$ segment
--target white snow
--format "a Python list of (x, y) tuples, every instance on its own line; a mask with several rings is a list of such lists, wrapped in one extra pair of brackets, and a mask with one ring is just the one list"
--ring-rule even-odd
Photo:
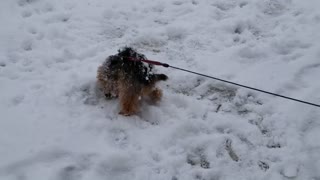
[(95, 89), (96, 70), (106, 57), (116, 53), (118, 49), (127, 45), (132, 46), (150, 59), (254, 87), (320, 104), (320, 84), (318, 80), (320, 76), (320, 2), (316, 0), (189, 0), (89, 0), (0, 0), (0, 180), (165, 180), (218, 180), (295, 179), (320, 180), (320, 109), (233, 86), (170, 68), (156, 67), (158, 71), (169, 75), (169, 80), (158, 85), (164, 90), (163, 101), (157, 105), (143, 104), (142, 111), (137, 116), (125, 117), (118, 115), (119, 107), (117, 100), (106, 101)]

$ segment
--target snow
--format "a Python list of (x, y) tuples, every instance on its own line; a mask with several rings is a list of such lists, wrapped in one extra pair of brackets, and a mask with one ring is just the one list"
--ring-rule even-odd
[(110, 55), (115, 54), (120, 47), (131, 45), (150, 59), (254, 87), (319, 104), (320, 48), (320, 14), (318, 10), (320, 3), (316, 0), (301, 1), (297, 0), (158, 0), (151, 1), (143, 0), (128, 1), (104, 0), (79, 1), (75, 0), (1, 0), (0, 8), (0, 180), (100, 180), (104, 179), (117, 180), (131, 179), (142, 180), (171, 180), (292, 179), (320, 180), (320, 144), (318, 139), (320, 135), (320, 112), (319, 108), (282, 99), (237, 87), (169, 68), (157, 67), (158, 72), (168, 74), (169, 80), (158, 85), (164, 90), (163, 100), (157, 105), (143, 104), (142, 110), (137, 116), (125, 117), (118, 115), (119, 107), (117, 99), (106, 101), (95, 88), (96, 68)]

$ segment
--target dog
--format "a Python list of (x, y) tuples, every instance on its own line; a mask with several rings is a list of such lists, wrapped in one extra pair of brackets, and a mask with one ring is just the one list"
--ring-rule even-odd
[(140, 108), (140, 100), (148, 98), (151, 102), (156, 103), (161, 100), (163, 94), (161, 89), (156, 87), (156, 83), (160, 81), (164, 81), (169, 78), (164, 74), (157, 74), (153, 73), (153, 65), (144, 63), (140, 60), (146, 60), (145, 55), (139, 53), (131, 47), (125, 47), (119, 50), (118, 49), (118, 54), (109, 56), (97, 70), (97, 82), (98, 86), (105, 95), (107, 99), (115, 98), (119, 98), (121, 111), (118, 113), (125, 116), (133, 115), (139, 112)]

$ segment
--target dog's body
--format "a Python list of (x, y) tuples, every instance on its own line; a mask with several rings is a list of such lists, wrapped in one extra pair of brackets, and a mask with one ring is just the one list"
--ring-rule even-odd
[(147, 58), (143, 55), (138, 53), (131, 48), (125, 47), (124, 49), (120, 50), (118, 54), (114, 55), (108, 57), (105, 61), (98, 69), (97, 80), (98, 78), (98, 85), (106, 96), (108, 98), (114, 97), (118, 97), (120, 101), (121, 110), (119, 113), (127, 116), (135, 114), (139, 111), (139, 102), (141, 98), (145, 97), (149, 97), (151, 101), (156, 102), (160, 100), (162, 96), (162, 92), (159, 88), (155, 87), (156, 83), (161, 80), (167, 80), (167, 76), (163, 74), (154, 74), (152, 71), (154, 66), (150, 65), (146, 65), (139, 60), (144, 60)]

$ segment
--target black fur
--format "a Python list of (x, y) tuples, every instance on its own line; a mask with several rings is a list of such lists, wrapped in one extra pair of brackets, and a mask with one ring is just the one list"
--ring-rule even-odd
[[(108, 68), (112, 70), (113, 73), (111, 73), (109, 78), (114, 79), (118, 79), (117, 75), (119, 71), (121, 71), (125, 72), (125, 78), (131, 82), (138, 81), (139, 83), (147, 85), (155, 82), (161, 80), (167, 80), (168, 78), (166, 75), (162, 74), (154, 74), (152, 70), (153, 70), (153, 65), (142, 63), (144, 62), (138, 61), (141, 60), (146, 60), (146, 57), (142, 54), (138, 53), (133, 49), (129, 47), (125, 47), (125, 48), (118, 50), (118, 54), (114, 55), (108, 57), (106, 61), (108, 64)], [(129, 58), (137, 60), (136, 61), (130, 60), (131, 59)]]

